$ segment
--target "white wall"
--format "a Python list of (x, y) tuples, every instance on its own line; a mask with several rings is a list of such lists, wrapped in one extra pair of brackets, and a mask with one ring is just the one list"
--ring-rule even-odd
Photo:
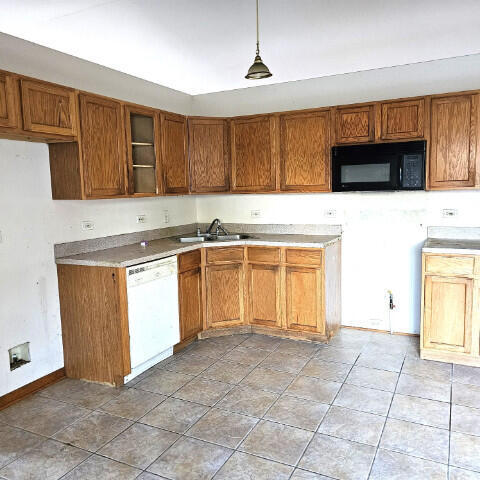
[[(57, 279), (53, 248), (54, 243), (58, 243), (163, 227), (163, 211), (168, 208), (170, 219), (168, 226), (196, 222), (195, 198), (191, 197), (172, 197), (87, 201), (52, 201), (47, 145), (43, 144), (0, 140), (0, 229), (2, 237), (0, 250), (0, 396), (62, 367), (63, 361)], [(27, 341), (31, 342), (31, 363), (10, 373), (7, 349)], [(95, 230), (86, 232), (81, 229), (81, 220), (92, 220), (95, 224)], [(136, 214), (146, 214), (148, 223), (139, 226), (136, 222)]]
[(192, 107), (192, 114), (197, 115), (228, 116), (283, 111), (397, 98), (480, 88), (480, 54), (407, 65), (311, 79), (194, 96)]
[[(480, 226), (480, 213), (478, 206), (480, 199), (480, 191), (455, 192), (403, 192), (304, 194), (211, 196), (199, 197), (197, 201), (198, 220), (205, 223), (218, 216), (222, 221), (246, 223), (341, 224), (343, 228), (342, 249), (342, 322), (347, 325), (389, 330), (386, 291), (392, 290), (397, 308), (392, 315), (393, 329), (398, 332), (418, 333), (420, 320), (421, 264), (421, 246), (426, 237), (427, 226), (439, 225)], [(440, 211), (444, 208), (458, 208), (458, 217), (451, 219), (443, 219)], [(252, 220), (250, 210), (261, 210), (261, 218)], [(326, 218), (325, 211), (335, 209), (336, 218)]]
[(26, 75), (83, 90), (119, 99), (183, 114), (189, 114), (191, 109), (192, 97), (187, 94), (122, 73), (24, 40), (0, 32), (0, 69)]

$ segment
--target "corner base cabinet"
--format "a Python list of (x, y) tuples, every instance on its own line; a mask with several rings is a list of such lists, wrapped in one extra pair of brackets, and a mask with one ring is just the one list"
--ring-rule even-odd
[(421, 337), (421, 358), (476, 366), (480, 366), (479, 346), (480, 342), (480, 317), (477, 305), (479, 301), (480, 256), (462, 255), (430, 254), (425, 253), (422, 260), (423, 268), (422, 314)]
[(318, 340), (328, 340), (340, 326), (340, 255), (341, 243), (337, 242), (324, 248), (310, 248), (257, 246), (235, 247), (214, 247), (203, 249), (203, 270), (205, 290), (204, 329), (251, 326), (260, 329), (265, 333), (297, 337), (301, 336)]

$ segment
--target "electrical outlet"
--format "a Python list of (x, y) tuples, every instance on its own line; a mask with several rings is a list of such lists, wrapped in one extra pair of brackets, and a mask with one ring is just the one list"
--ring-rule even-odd
[(251, 218), (261, 218), (262, 214), (261, 216), (261, 210), (251, 210)]
[(449, 218), (458, 216), (458, 210), (456, 209), (442, 209), (442, 217), (445, 218)]
[(328, 218), (336, 218), (336, 210), (334, 209), (329, 209), (324, 211), (324, 216)]
[(145, 214), (140, 214), (142, 215), (137, 215), (136, 220), (137, 223), (142, 224), (147, 223), (147, 218)]
[(90, 230), (94, 230), (95, 227), (94, 222), (90, 221), (82, 221), (81, 226), (84, 231)]
[(0, 232), (0, 244), (3, 243), (3, 235), (1, 229)]
[(164, 223), (167, 224), (170, 222), (170, 218), (168, 209), (163, 211), (164, 215)]

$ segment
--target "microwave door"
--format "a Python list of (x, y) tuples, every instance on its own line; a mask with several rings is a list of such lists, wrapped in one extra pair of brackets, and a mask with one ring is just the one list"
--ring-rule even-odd
[(397, 188), (399, 184), (397, 163), (392, 159), (387, 160), (383, 159), (378, 161), (346, 162), (340, 162), (338, 165), (336, 185), (340, 191), (362, 191), (393, 190)]

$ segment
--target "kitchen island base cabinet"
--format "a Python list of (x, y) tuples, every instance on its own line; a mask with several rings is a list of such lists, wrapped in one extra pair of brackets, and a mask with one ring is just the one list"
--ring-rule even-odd
[(480, 340), (480, 316), (477, 305), (479, 300), (477, 272), (480, 272), (480, 257), (461, 255), (446, 255), (424, 254), (423, 259), (423, 289), (421, 339), (421, 358), (470, 365), (480, 366), (479, 346)]

